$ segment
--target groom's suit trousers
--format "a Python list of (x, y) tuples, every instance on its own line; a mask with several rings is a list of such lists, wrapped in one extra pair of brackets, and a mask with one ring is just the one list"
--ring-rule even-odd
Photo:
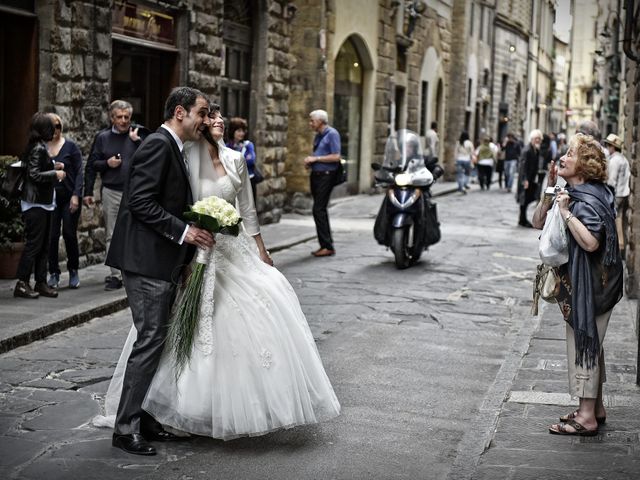
[(170, 282), (141, 275), (123, 270), (123, 279), (133, 317), (133, 322), (138, 334), (128, 361), (123, 381), (122, 392), (115, 423), (115, 434), (125, 434), (155, 432), (159, 430), (160, 426), (157, 421), (142, 409), (142, 404), (159, 363), (168, 330), (170, 310), (175, 297), (176, 285)]

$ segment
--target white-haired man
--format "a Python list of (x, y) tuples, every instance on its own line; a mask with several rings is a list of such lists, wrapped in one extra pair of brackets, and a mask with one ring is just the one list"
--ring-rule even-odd
[[(140, 145), (143, 139), (139, 134), (138, 128), (132, 128), (131, 123), (133, 108), (130, 103), (122, 100), (115, 100), (110, 104), (109, 112), (112, 125), (110, 129), (103, 130), (96, 135), (88, 163), (93, 171), (101, 174), (102, 188), (101, 192), (106, 234), (106, 251), (109, 250), (121, 201), (126, 178), (129, 170), (129, 162)], [(115, 290), (122, 287), (121, 271), (111, 266), (111, 275), (105, 278), (105, 290)], [(91, 197), (93, 189), (91, 184), (90, 191), (85, 192), (85, 197)]]
[(322, 257), (335, 255), (335, 250), (332, 238), (327, 208), (331, 193), (336, 183), (338, 166), (341, 159), (341, 144), (340, 135), (336, 129), (328, 125), (328, 113), (323, 110), (313, 110), (309, 116), (309, 125), (316, 133), (313, 145), (313, 154), (304, 159), (305, 167), (311, 169), (310, 180), (311, 193), (314, 201), (313, 206), (313, 214), (320, 248), (311, 254), (316, 257)]

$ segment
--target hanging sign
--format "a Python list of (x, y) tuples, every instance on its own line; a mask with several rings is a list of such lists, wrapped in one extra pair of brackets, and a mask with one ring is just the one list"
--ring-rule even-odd
[(163, 12), (151, 9), (126, 0), (116, 0), (114, 4), (112, 18), (112, 32), (118, 34), (173, 46), (175, 45), (175, 18), (167, 12)]

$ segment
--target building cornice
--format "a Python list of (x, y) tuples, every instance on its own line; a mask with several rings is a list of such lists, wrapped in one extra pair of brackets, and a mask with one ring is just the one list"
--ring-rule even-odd
[(494, 22), (496, 27), (500, 27), (510, 31), (522, 37), (525, 41), (529, 41), (529, 34), (528, 29), (523, 27), (509, 18), (500, 13), (496, 13)]

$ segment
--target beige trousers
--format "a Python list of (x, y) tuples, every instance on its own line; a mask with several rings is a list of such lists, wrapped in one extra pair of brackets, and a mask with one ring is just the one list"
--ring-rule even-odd
[(605, 365), (603, 343), (606, 331), (612, 310), (595, 317), (600, 346), (600, 352), (594, 367), (590, 369), (585, 368), (575, 364), (575, 341), (573, 328), (566, 322), (567, 357), (570, 393), (573, 397), (597, 399), (599, 386), (600, 382), (604, 383), (606, 379)]
[[(119, 208), (123, 194), (122, 192), (103, 187), (101, 196), (103, 205), (103, 216), (105, 221), (106, 239), (106, 248), (105, 252), (108, 252), (116, 222)], [(110, 266), (111, 275), (121, 278), (121, 272), (117, 269)]]

